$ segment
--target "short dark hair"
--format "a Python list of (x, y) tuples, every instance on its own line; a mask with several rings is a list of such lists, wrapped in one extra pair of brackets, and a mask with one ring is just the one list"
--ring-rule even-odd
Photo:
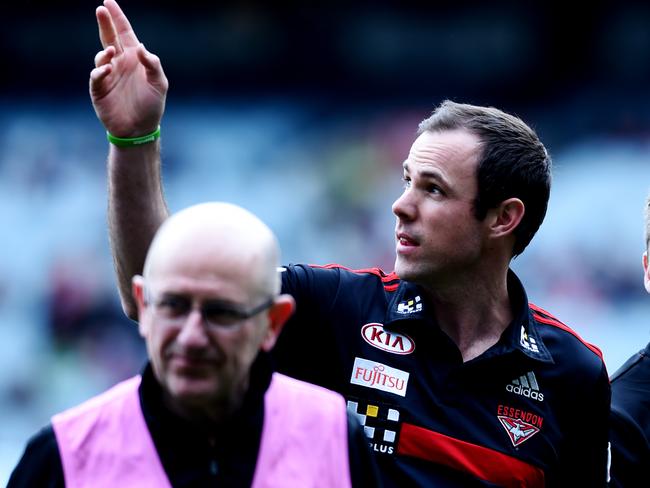
[(439, 131), (465, 129), (479, 138), (482, 148), (477, 171), (478, 194), (474, 204), (475, 215), (480, 221), (486, 216), (488, 209), (497, 207), (504, 200), (514, 197), (519, 198), (525, 205), (525, 214), (514, 232), (516, 239), (513, 249), (513, 257), (521, 254), (538, 230), (546, 214), (551, 184), (551, 160), (545, 148), (534, 131), (520, 119), (495, 108), (461, 104), (446, 100), (435, 109), (431, 116), (421, 122), (418, 128), (418, 134), (428, 131)]

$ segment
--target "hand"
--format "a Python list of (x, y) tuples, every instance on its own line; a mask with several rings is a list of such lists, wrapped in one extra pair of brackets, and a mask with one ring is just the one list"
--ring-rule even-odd
[(114, 0), (104, 0), (104, 6), (99, 6), (96, 10), (100, 38), (103, 48), (95, 57), (95, 67), (90, 74), (90, 94), (96, 114), (107, 130), (112, 134), (119, 137), (137, 137), (153, 132), (159, 125), (164, 111), (168, 82), (158, 57), (146, 50), (143, 44), (139, 42), (127, 18)]

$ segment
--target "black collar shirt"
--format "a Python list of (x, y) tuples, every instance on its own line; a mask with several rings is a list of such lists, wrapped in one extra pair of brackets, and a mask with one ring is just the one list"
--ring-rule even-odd
[(650, 465), (650, 343), (645, 348), (628, 359), (611, 377), (612, 396), (611, 409), (611, 444), (612, 451), (611, 474), (611, 488), (620, 488), (642, 486), (647, 486), (646, 470)]
[(375, 452), (384, 486), (486, 487), (491, 486), (580, 486), (599, 487), (605, 485), (607, 456), (607, 421), (610, 393), (606, 368), (599, 350), (581, 340), (572, 330), (545, 311), (529, 303), (522, 285), (511, 271), (507, 282), (514, 318), (497, 343), (477, 357), (465, 363), (455, 343), (436, 325), (433, 313), (418, 286), (376, 269), (355, 271), (335, 265), (322, 266), (288, 266), (283, 272), (283, 291), (296, 297), (297, 313), (284, 330), (274, 352), (280, 371), (337, 390), (346, 397), (349, 410), (362, 422), (370, 447)]

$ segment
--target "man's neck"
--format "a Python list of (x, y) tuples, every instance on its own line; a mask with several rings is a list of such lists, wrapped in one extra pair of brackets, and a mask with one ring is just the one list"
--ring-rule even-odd
[(223, 399), (216, 399), (212, 401), (198, 401), (194, 403), (185, 402), (181, 402), (171, 397), (168, 393), (164, 392), (164, 400), (168, 409), (180, 417), (196, 425), (202, 425), (211, 430), (219, 430), (222, 426), (226, 425), (235, 414), (242, 407), (246, 391), (242, 391)]
[(486, 279), (474, 278), (465, 283), (458, 283), (445, 287), (430, 287), (424, 286), (425, 295), (432, 308), (436, 322), (443, 332), (447, 334), (457, 346), (465, 362), (477, 357), (496, 343), (513, 319), (513, 314), (507, 288), (507, 276), (503, 272), (498, 279), (491, 277)]

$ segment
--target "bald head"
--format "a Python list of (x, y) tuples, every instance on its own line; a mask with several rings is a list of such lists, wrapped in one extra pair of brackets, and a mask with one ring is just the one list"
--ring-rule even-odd
[(279, 294), (280, 282), (277, 270), (279, 262), (279, 248), (275, 237), (270, 229), (259, 219), (247, 210), (232, 204), (220, 202), (210, 202), (191, 206), (174, 214), (165, 221), (156, 234), (147, 254), (144, 270), (144, 276), (147, 281), (156, 279), (160, 276), (179, 269), (208, 281), (216, 274), (222, 276), (226, 273), (232, 280), (237, 280), (248, 287), (252, 295), (266, 296)]
[(221, 423), (241, 404), (248, 387), (250, 369), (259, 352), (272, 349), (284, 324), (294, 311), (295, 303), (291, 296), (279, 294), (280, 278), (277, 270), (279, 255), (277, 242), (271, 230), (250, 212), (231, 204), (212, 202), (189, 207), (169, 217), (158, 230), (150, 246), (145, 263), (144, 276), (133, 276), (132, 291), (138, 307), (139, 331), (146, 342), (149, 358), (156, 379), (167, 393), (171, 408), (190, 418), (210, 418)]

